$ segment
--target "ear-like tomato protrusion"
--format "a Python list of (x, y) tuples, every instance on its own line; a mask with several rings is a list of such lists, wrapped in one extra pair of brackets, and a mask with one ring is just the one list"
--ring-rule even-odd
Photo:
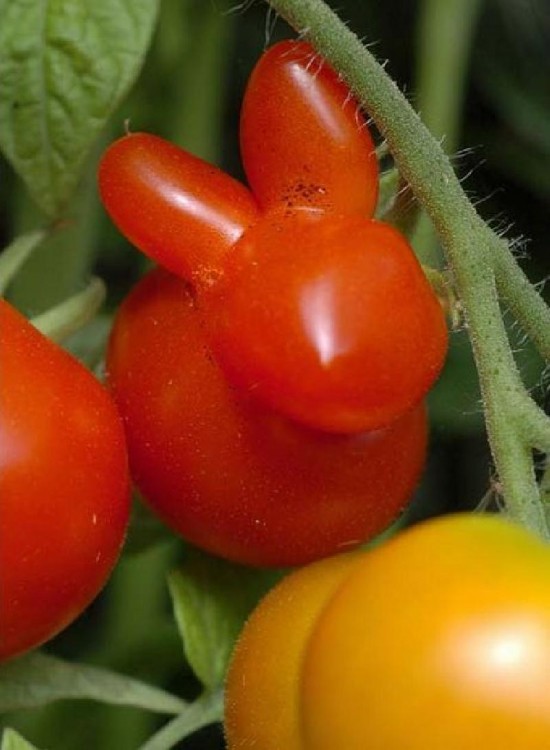
[(159, 137), (144, 133), (137, 133), (124, 136), (113, 143), (102, 156), (98, 178), (102, 201), (113, 221), (130, 241), (152, 259), (180, 277), (207, 283), (219, 273), (220, 265), (225, 255), (257, 217), (258, 213), (254, 198), (245, 186), (214, 166)]
[(240, 131), (242, 157), (249, 184), (262, 209), (281, 204), (290, 207), (307, 207), (339, 212), (360, 213), (369, 217), (374, 213), (378, 192), (378, 165), (373, 142), (356, 101), (345, 84), (331, 67), (305, 42), (291, 40), (275, 44), (264, 53), (251, 74), (242, 105)]

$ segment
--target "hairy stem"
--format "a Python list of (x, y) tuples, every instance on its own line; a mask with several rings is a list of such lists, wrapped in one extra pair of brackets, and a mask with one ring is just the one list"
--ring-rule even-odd
[(494, 271), (499, 292), (501, 296), (507, 303), (511, 311), (526, 333), (536, 346), (546, 362), (550, 362), (550, 310), (536, 289), (518, 266), (506, 242), (499, 238), (493, 238), (494, 266)]

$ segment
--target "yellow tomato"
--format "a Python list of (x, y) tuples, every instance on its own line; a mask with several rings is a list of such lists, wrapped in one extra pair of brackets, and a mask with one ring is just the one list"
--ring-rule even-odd
[[(356, 555), (326, 585), (323, 595), (307, 593), (311, 568), (302, 569), (273, 591), (252, 618), (253, 638), (244, 630), (239, 649), (246, 649), (246, 680), (238, 684), (243, 672), (238, 653), (232, 667), (229, 685), (233, 716), (239, 710), (239, 726), (234, 725), (229, 747), (268, 750), (521, 750), (548, 750), (550, 746), (550, 549), (523, 529), (494, 516), (450, 516), (418, 525), (372, 551)], [(318, 563), (312, 577), (317, 591), (323, 589), (323, 564), (330, 573), (333, 562)], [(263, 701), (261, 734), (257, 733), (257, 705)], [(304, 605), (314, 622), (302, 623)], [(279, 711), (277, 701), (283, 701), (285, 712)]]
[(305, 567), (287, 577), (268, 594), (249, 619), (233, 655), (226, 686), (225, 733), (229, 750), (252, 748), (259, 750), (299, 750), (303, 748), (298, 714), (300, 665), (309, 634), (325, 604), (348, 572), (357, 556), (351, 553), (328, 558)]

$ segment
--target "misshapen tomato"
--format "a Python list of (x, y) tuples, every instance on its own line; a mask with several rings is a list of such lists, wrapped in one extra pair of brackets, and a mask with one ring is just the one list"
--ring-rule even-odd
[(185, 538), (209, 551), (234, 560), (259, 565), (296, 565), (357, 544), (381, 531), (403, 507), (415, 486), (426, 452), (426, 419), (423, 407), (418, 407), (386, 431), (356, 436), (331, 435), (309, 430), (260, 406), (258, 402), (230, 385), (211, 356), (206, 343), (203, 320), (187, 284), (158, 269), (141, 282), (120, 309), (111, 338), (107, 361), (109, 382), (125, 421), (133, 478), (151, 506)]
[(280, 204), (290, 207), (315, 207), (338, 212), (360, 213), (372, 217), (376, 204), (378, 189), (378, 168), (374, 145), (356, 101), (345, 84), (307, 42), (288, 40), (274, 45), (263, 54), (250, 76), (242, 105), (240, 129), (241, 152), (248, 181), (262, 209), (268, 209)]
[(434, 382), (443, 363), (447, 347), (447, 329), (442, 309), (407, 241), (391, 226), (356, 216), (280, 210), (269, 213), (246, 232), (226, 260), (223, 278), (200, 296), (215, 353), (227, 377), (281, 413), (312, 427), (336, 433), (353, 433), (385, 427), (420, 402)]
[(49, 639), (72, 621), (100, 591), (121, 549), (129, 514), (129, 485), (124, 435), (120, 419), (108, 393), (84, 367), (40, 333), (5, 301), (0, 301), (0, 660), (19, 654)]
[[(452, 750), (481, 747), (491, 750), (544, 750), (550, 743), (550, 549), (523, 529), (497, 518), (465, 515), (448, 517), (418, 525), (370, 552), (357, 555), (341, 575), (339, 558), (299, 571), (272, 591), (252, 616), (237, 647), (227, 683), (226, 702), (229, 750), (253, 746), (256, 738), (270, 737), (257, 719), (266, 716), (260, 687), (265, 651), (270, 663), (280, 656), (290, 676), (278, 684), (279, 717), (291, 717), (287, 727), (275, 727), (272, 735), (297, 737), (291, 750), (424, 750), (428, 748)], [(302, 641), (287, 649), (284, 622), (290, 632), (295, 617), (302, 622), (302, 607), (313, 613), (315, 622), (301, 629)], [(274, 750), (278, 746), (262, 739), (262, 750)], [(313, 576), (314, 587), (305, 584)]]
[(346, 434), (386, 427), (421, 402), (439, 374), (448, 348), (444, 314), (407, 241), (388, 225), (370, 220), (377, 194), (377, 166), (372, 141), (347, 87), (307, 43), (290, 41), (275, 45), (262, 56), (251, 76), (243, 105), (241, 128), (242, 152), (252, 192), (222, 172), (159, 138), (143, 134), (129, 135), (113, 144), (103, 157), (98, 177), (104, 205), (122, 231), (146, 253), (191, 284), (202, 311), (212, 350), (232, 384), (253, 393), (266, 406), (313, 429)]

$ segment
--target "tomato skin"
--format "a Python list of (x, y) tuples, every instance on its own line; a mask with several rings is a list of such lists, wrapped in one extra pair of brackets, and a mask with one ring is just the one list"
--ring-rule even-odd
[(101, 199), (114, 222), (129, 240), (154, 260), (181, 277), (189, 279), (197, 278), (206, 283), (218, 273), (221, 259), (258, 215), (255, 200), (245, 186), (213, 166), (159, 137), (144, 133), (127, 134), (113, 143), (102, 156), (98, 176)]
[(0, 522), (2, 533), (0, 548), (0, 662), (43, 643), (65, 627), (85, 608), (101, 589), (118, 556), (124, 537), (129, 515), (129, 481), (124, 436), (120, 418), (108, 393), (84, 367), (40, 333), (5, 301), (0, 300), (1, 391), (0, 396)]
[[(328, 738), (339, 736), (343, 747), (356, 750), (367, 746), (375, 750), (397, 747), (412, 750), (438, 746), (450, 750), (478, 747), (515, 750), (541, 750), (550, 744), (550, 552), (547, 546), (520, 528), (496, 518), (465, 516), (438, 520), (402, 536), (361, 561), (323, 613), (310, 640), (303, 671), (305, 746), (314, 750), (333, 747)], [(369, 706), (368, 719), (346, 732), (346, 721)], [(326, 688), (333, 678), (339, 686), (340, 705), (334, 705)], [(328, 643), (339, 643), (338, 659), (321, 657)], [(377, 601), (377, 608), (367, 614), (356, 606), (358, 601)], [(325, 733), (322, 737), (313, 714), (324, 716)], [(346, 644), (355, 643), (353, 651)]]
[(228, 378), (276, 410), (315, 429), (344, 434), (385, 427), (422, 400), (439, 373), (447, 350), (447, 331), (443, 310), (405, 239), (391, 226), (350, 215), (331, 215), (310, 211), (273, 211), (247, 231), (226, 260), (223, 277), (202, 295), (212, 346)]
[(426, 414), (420, 406), (388, 430), (369, 435), (339, 436), (315, 432), (280, 417), (230, 385), (208, 351), (201, 312), (185, 283), (157, 268), (138, 285), (119, 310), (108, 349), (107, 366), (109, 383), (125, 422), (132, 476), (150, 505), (171, 526), (186, 539), (214, 553), (236, 561), (261, 566), (283, 566), (303, 563), (351, 546), (378, 533), (396, 516), (411, 494), (423, 465), (426, 447)]
[[(297, 711), (302, 732), (295, 750), (365, 750), (425, 750), (430, 747), (457, 750), (481, 747), (491, 750), (545, 750), (550, 741), (550, 549), (526, 531), (496, 517), (465, 515), (445, 517), (419, 525), (369, 552), (359, 554), (336, 586), (329, 582), (329, 594), (314, 624), (304, 634), (304, 642), (293, 649), (298, 658), (287, 660), (286, 669), (296, 673), (285, 685), (299, 683), (299, 691), (292, 689), (278, 696), (279, 701), (297, 702), (294, 708), (286, 706), (287, 717)], [(289, 630), (303, 599), (309, 607), (300, 579), (305, 567), (279, 595), (272, 590), (266, 614), (254, 613), (251, 620), (261, 624), (263, 633), (252, 630), (249, 649), (246, 626), (238, 646), (245, 655), (247, 679), (258, 680), (265, 651), (279, 651), (287, 633), (281, 625), (286, 620)], [(237, 673), (230, 672), (230, 722), (235, 703), (245, 705), (249, 717), (240, 715), (240, 725), (248, 738), (254, 738), (257, 707), (239, 677), (244, 660), (236, 658)], [(230, 749), (255, 746), (236, 739)]]
[(316, 207), (331, 211), (358, 212), (371, 217), (376, 206), (378, 187), (378, 170), (375, 148), (356, 101), (334, 71), (306, 42), (292, 40), (275, 44), (264, 53), (251, 74), (242, 104), (240, 128), (241, 152), (248, 181), (262, 209), (271, 208), (277, 205)]
[[(263, 750), (302, 750), (299, 704), (300, 696), (299, 671), (297, 667), (304, 655), (304, 648), (317, 619), (332, 595), (348, 574), (356, 559), (356, 552), (333, 556), (311, 564), (288, 576), (266, 596), (250, 617), (233, 653), (225, 687), (225, 718), (224, 727), (228, 750), (259, 747)], [(288, 621), (288, 610), (292, 609), (292, 627)], [(284, 633), (284, 638), (274, 638), (277, 632)], [(261, 659), (261, 669), (257, 668), (259, 654)]]

